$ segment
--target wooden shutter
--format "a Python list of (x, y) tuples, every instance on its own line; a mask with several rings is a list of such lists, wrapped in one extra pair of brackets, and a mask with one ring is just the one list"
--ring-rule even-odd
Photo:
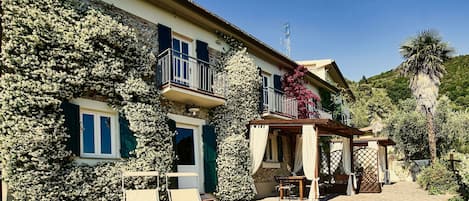
[(120, 153), (122, 158), (128, 158), (133, 156), (129, 153), (136, 149), (137, 143), (136, 138), (133, 134), (129, 127), (129, 123), (127, 119), (119, 114), (119, 118), (120, 138)]
[[(171, 28), (161, 24), (157, 24), (158, 36), (158, 54), (162, 53), (166, 50), (172, 48), (172, 35)], [(163, 66), (158, 66), (156, 67), (155, 78), (157, 86), (159, 86), (163, 84), (162, 71)], [(172, 61), (172, 59), (169, 60)]]
[(264, 108), (263, 99), (263, 82), (262, 71), (260, 67), (258, 67), (258, 71), (259, 75), (261, 78), (261, 80), (259, 90), (259, 106), (258, 111), (259, 109), (259, 114), (262, 114), (264, 109), (263, 106)]
[(278, 162), (283, 162), (283, 145), (282, 136), (277, 136), (277, 140), (278, 154)]
[(159, 52), (160, 54), (167, 49), (172, 47), (172, 37), (171, 28), (161, 24), (159, 24), (157, 25), (158, 35), (158, 46)]
[(205, 191), (208, 192), (214, 192), (216, 191), (217, 181), (216, 162), (217, 154), (217, 150), (216, 135), (214, 126), (210, 125), (204, 125), (203, 127), (203, 131), (204, 165), (204, 175), (205, 183), (204, 181)]
[(276, 93), (283, 93), (281, 78), (281, 76), (279, 75), (274, 74), (274, 88)]
[(197, 59), (199, 59), (208, 63), (209, 61), (208, 43), (204, 42), (205, 41), (196, 40), (196, 49)]
[(65, 119), (64, 126), (66, 128), (66, 132), (70, 137), (66, 143), (66, 148), (71, 151), (74, 155), (79, 156), (80, 156), (80, 115), (79, 106), (68, 102), (62, 102), (61, 107), (64, 118)]

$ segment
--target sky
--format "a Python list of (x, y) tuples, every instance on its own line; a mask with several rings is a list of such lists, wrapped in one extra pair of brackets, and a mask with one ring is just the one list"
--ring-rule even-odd
[(369, 77), (397, 67), (403, 60), (399, 53), (399, 47), (402, 43), (423, 30), (432, 29), (438, 31), (444, 40), (450, 44), (455, 50), (454, 55), (460, 55), (469, 54), (469, 1), (465, 0), (286, 0), (282, 1), (276, 0), (236, 0), (232, 1), (222, 0), (194, 0), (194, 2), (241, 28), (280, 52), (284, 52), (281, 40), (283, 36), (283, 24), (290, 23), (291, 31), (291, 56), (292, 60), (334, 59), (346, 78), (357, 81), (364, 76)]

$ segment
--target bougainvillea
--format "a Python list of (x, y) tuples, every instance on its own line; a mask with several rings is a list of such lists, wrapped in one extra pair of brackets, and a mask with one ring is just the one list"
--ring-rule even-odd
[[(166, 124), (166, 115), (160, 106), (159, 95), (153, 82), (155, 58), (150, 50), (140, 43), (135, 31), (94, 9), (69, 1), (50, 0), (42, 1), (24, 1), (8, 0), (2, 2), (3, 13), (2, 20), (3, 32), (0, 74), (0, 150), (3, 178), (7, 183), (12, 196), (17, 200), (120, 200), (120, 169), (135, 170), (156, 170), (162, 172), (170, 171), (173, 163), (172, 140), (173, 134)], [(134, 158), (99, 164), (93, 167), (83, 166), (73, 163), (73, 156), (66, 148), (66, 143), (69, 137), (65, 132), (64, 119), (59, 107), (61, 103), (77, 97), (84, 97), (105, 101), (129, 121), (130, 128), (136, 137), (138, 142)], [(73, 5), (80, 5), (78, 11)]]
[(320, 102), (320, 97), (314, 93), (310, 90), (306, 88), (304, 78), (309, 69), (301, 65), (296, 67), (293, 71), (285, 74), (282, 80), (282, 85), (286, 96), (291, 98), (295, 98), (298, 103), (298, 118), (302, 119), (309, 118), (312, 116), (319, 117), (318, 111), (314, 110), (316, 103)]
[(259, 118), (258, 108), (260, 80), (259, 72), (253, 60), (248, 54), (246, 48), (240, 49), (234, 48), (227, 52), (224, 58), (224, 70), (227, 75), (227, 81), (226, 104), (213, 109), (212, 122), (216, 127), (218, 148), (217, 171), (218, 178), (217, 197), (222, 201), (233, 201), (252, 200), (254, 197), (254, 182), (250, 172), (251, 163), (248, 140), (246, 140), (247, 126), (251, 120)]

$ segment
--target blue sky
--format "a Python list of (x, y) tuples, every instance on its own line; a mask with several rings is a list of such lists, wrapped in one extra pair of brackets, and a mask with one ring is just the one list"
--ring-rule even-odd
[(469, 54), (469, 1), (465, 0), (310, 0), (285, 0), (281, 1), (251, 0), (237, 0), (233, 1), (219, 0), (193, 0), (197, 3), (255, 36), (277, 50), (282, 51), (281, 39), (283, 35), (282, 28), (283, 23), (289, 22), (292, 30), (291, 49), (291, 59), (298, 60), (332, 58), (337, 62), (345, 77), (354, 80), (358, 80), (364, 75), (368, 77), (394, 68), (403, 61), (399, 53), (399, 45), (410, 37), (425, 29), (436, 29), (448, 43), (456, 50), (455, 55)]

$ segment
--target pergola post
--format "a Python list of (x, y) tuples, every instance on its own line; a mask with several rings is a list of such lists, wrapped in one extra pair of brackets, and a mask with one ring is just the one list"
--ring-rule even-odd
[[(350, 150), (350, 158), (351, 156), (350, 164), (350, 169), (351, 173), (355, 174), (354, 173), (354, 165), (353, 165), (354, 163), (353, 148), (354, 147), (353, 142), (353, 134), (350, 138), (349, 136)], [(355, 190), (357, 189), (352, 189), (352, 193)], [(355, 182), (357, 181), (353, 181), (351, 182)], [(353, 178), (354, 179), (357, 177)], [(353, 188), (353, 185), (352, 186)]]
[[(319, 142), (320, 144), (319, 138), (320, 140), (319, 133), (319, 128), (316, 126), (315, 125), (316, 133), (317, 142), (316, 145), (317, 146), (316, 149), (317, 149), (316, 154), (316, 161), (317, 161), (315, 174), (315, 178), (319, 178), (320, 159), (320, 154), (319, 156), (320, 151), (320, 147)], [(320, 194), (321, 193), (317, 192), (315, 194), (316, 197), (314, 198), (319, 199)], [(319, 188), (315, 188), (315, 190), (316, 192), (316, 189), (320, 189)]]

